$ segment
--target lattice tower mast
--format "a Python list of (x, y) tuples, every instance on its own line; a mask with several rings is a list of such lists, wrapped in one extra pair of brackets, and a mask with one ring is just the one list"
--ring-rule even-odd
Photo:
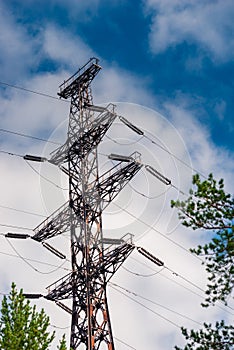
[[(52, 300), (72, 314), (70, 344), (72, 350), (115, 350), (107, 301), (107, 283), (112, 276), (125, 260), (135, 247), (123, 239), (121, 244), (117, 246), (111, 245), (104, 249), (102, 226), (102, 212), (107, 206), (118, 194), (127, 183), (140, 169), (142, 165), (139, 161), (139, 154), (136, 152), (129, 157), (128, 164), (123, 166), (121, 162), (100, 177), (98, 173), (98, 164), (97, 147), (108, 129), (114, 121), (116, 114), (112, 104), (102, 108), (93, 105), (90, 84), (101, 68), (96, 58), (92, 58), (77, 72), (60, 86), (59, 96), (66, 99), (71, 97), (68, 133), (68, 138), (65, 144), (53, 152), (49, 161), (53, 164), (58, 165), (69, 177), (69, 202), (65, 204), (34, 229), (35, 234), (32, 238), (46, 245), (45, 240), (67, 231), (70, 226), (71, 234), (71, 250), (72, 272), (48, 287), (47, 299)], [(72, 311), (59, 301), (72, 298)]]
[[(92, 98), (90, 82), (101, 68), (96, 64), (92, 68), (84, 81), (71, 87), (69, 94), (71, 99), (68, 134), (68, 159), (69, 181), (69, 205), (71, 209), (71, 244), (72, 266), (73, 273), (72, 277), (73, 291), (72, 289), (73, 299), (71, 333), (70, 347), (74, 349), (83, 347), (91, 350), (100, 347), (101, 343), (106, 344), (108, 349), (114, 349), (111, 327), (106, 294), (106, 282), (105, 273), (99, 273), (94, 279), (92, 276), (95, 271), (95, 265), (103, 263), (102, 259), (103, 253), (100, 198), (97, 185), (99, 180), (98, 173), (98, 167), (97, 148), (92, 149), (86, 156), (79, 157), (86, 152), (84, 150), (85, 145), (80, 145), (79, 154), (74, 156), (72, 149), (76, 135), (83, 137), (91, 129), (93, 121), (94, 113), (84, 107), (92, 105)], [(76, 231), (76, 214), (82, 207), (83, 209), (79, 216), (79, 235)], [(86, 210), (86, 206), (90, 201), (92, 197), (93, 212)], [(82, 198), (82, 203), (77, 203), (77, 198)], [(65, 92), (62, 87), (61, 91)]]
[[(89, 350), (97, 348), (95, 342), (101, 343), (102, 342), (106, 343), (108, 349), (114, 349), (113, 339), (112, 334), (106, 294), (106, 281), (105, 274), (101, 273), (93, 280), (92, 275), (95, 269), (95, 264), (101, 263), (103, 253), (100, 196), (97, 191), (98, 173), (98, 167), (97, 148), (92, 149), (85, 157), (79, 157), (84, 152), (81, 146), (78, 155), (74, 156), (72, 151), (72, 147), (77, 134), (82, 137), (90, 130), (93, 122), (93, 112), (84, 107), (92, 105), (92, 97), (90, 85), (91, 81), (101, 68), (96, 64), (90, 69), (89, 76), (77, 86), (77, 83), (70, 90), (71, 99), (68, 134), (68, 150), (69, 188), (69, 202), (71, 210), (71, 243), (73, 279), (73, 301), (72, 314), (71, 337), (70, 345), (72, 349), (76, 349), (82, 344)], [(79, 235), (76, 231), (76, 221), (74, 217), (76, 215), (76, 211), (82, 209), (79, 207), (83, 208), (82, 216), (79, 227)], [(86, 204), (90, 202), (90, 195), (93, 199), (92, 202), (95, 213), (95, 221), (91, 218), (92, 214), (86, 209)], [(77, 207), (75, 202), (82, 196), (82, 204)], [(83, 285), (76, 283), (77, 277), (82, 281)], [(92, 182), (92, 189), (88, 186)], [(76, 174), (75, 179), (71, 174)]]

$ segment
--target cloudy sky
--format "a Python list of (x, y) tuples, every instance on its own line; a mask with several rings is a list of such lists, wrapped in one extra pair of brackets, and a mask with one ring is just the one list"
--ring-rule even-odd
[[(212, 321), (223, 318), (232, 323), (234, 306), (231, 300), (229, 309), (221, 304), (207, 310), (200, 308), (204, 293), (206, 278), (201, 262), (189, 253), (187, 249), (210, 237), (205, 233), (188, 231), (178, 224), (176, 212), (170, 209), (170, 199), (184, 198), (190, 186), (192, 174), (198, 171), (205, 177), (212, 171), (217, 179), (224, 177), (228, 192), (233, 192), (233, 87), (234, 49), (233, 26), (234, 6), (232, 1), (147, 0), (137, 1), (126, 0), (48, 1), (39, 0), (9, 1), (0, 0), (0, 149), (1, 183), (0, 218), (1, 232), (26, 232), (32, 234), (31, 230), (67, 200), (67, 178), (49, 164), (27, 164), (22, 158), (15, 155), (34, 154), (49, 157), (50, 152), (66, 139), (69, 102), (57, 99), (58, 86), (92, 57), (99, 58), (102, 69), (92, 84), (95, 104), (105, 105), (111, 102), (115, 104), (117, 114), (125, 117), (144, 131), (147, 137), (141, 138), (123, 125), (118, 118), (98, 149), (100, 160), (100, 174), (112, 166), (105, 155), (113, 152), (127, 155), (135, 151), (142, 153), (142, 163), (151, 165), (171, 180), (174, 187), (169, 188), (152, 176), (144, 168), (107, 209), (103, 218), (104, 236), (119, 237), (130, 231), (134, 236), (135, 244), (146, 248), (164, 262), (166, 267), (162, 271), (135, 251), (112, 279), (108, 291), (112, 324), (117, 350), (128, 349), (168, 350), (185, 343), (178, 327), (198, 328), (205, 321)], [(0, 264), (0, 293), (8, 293), (12, 280), (27, 292), (46, 294), (46, 287), (69, 271), (69, 261), (64, 264), (35, 242), (25, 241), (8, 241), (1, 235)], [(59, 334), (66, 333), (69, 338), (70, 317), (52, 303), (41, 299), (37, 305), (45, 308)], [(53, 240), (54, 246), (66, 252), (69, 259), (69, 234)], [(48, 143), (8, 132), (30, 135), (50, 141)]]

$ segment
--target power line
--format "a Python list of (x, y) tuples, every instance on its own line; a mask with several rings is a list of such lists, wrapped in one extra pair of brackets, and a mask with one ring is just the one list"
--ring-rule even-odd
[[(145, 135), (142, 137), (144, 137), (148, 140), (153, 144), (160, 148), (166, 152), (180, 162), (184, 165), (189, 168), (194, 172), (199, 174), (200, 175), (204, 178), (206, 178), (204, 179), (208, 178), (199, 171), (188, 164), (167, 149), (158, 143), (153, 140), (149, 137)], [(142, 129), (145, 131), (147, 130)]]
[[(162, 277), (179, 286), (202, 299), (204, 299), (204, 296), (198, 293), (175, 280), (163, 274), (162, 273), (164, 269), (162, 269), (155, 275), (159, 275)], [(147, 267), (149, 269), (153, 271), (158, 272), (152, 267), (145, 263), (140, 261), (137, 259), (130, 256), (130, 260), (131, 259), (140, 264)], [(226, 308), (224, 308), (219, 305), (216, 304), (216, 308), (217, 307), (226, 312), (232, 315), (233, 315), (233, 313), (227, 310), (227, 305)], [(172, 272), (172, 274), (176, 277), (178, 277), (178, 274)], [(190, 280), (184, 279), (186, 282), (190, 284), (189, 281)], [(193, 283), (192, 284), (193, 286), (197, 286)], [(133, 272), (129, 272), (134, 274), (136, 274)], [(202, 289), (203, 293), (205, 293), (204, 289), (203, 291)], [(200, 287), (197, 288), (200, 289)], [(141, 278), (140, 274), (139, 275)]]
[(150, 225), (130, 212), (128, 210), (121, 207), (117, 204), (115, 203), (111, 203), (114, 205), (125, 212), (129, 215), (136, 219), (138, 221), (150, 228), (150, 229), (154, 231), (169, 241), (175, 245), (179, 247), (188, 253), (193, 256), (197, 259), (201, 261), (203, 261), (202, 259), (197, 256), (193, 254), (186, 248), (172, 239), (167, 236), (161, 232), (151, 225)]
[(14, 131), (1, 128), (0, 127), (0, 132), (10, 133), (11, 134), (27, 138), (33, 139), (39, 141), (50, 143), (57, 145), (61, 145), (61, 143), (54, 141), (50, 141), (52, 140), (45, 139), (38, 137), (22, 133), (21, 133)]
[[(29, 261), (45, 265), (47, 266), (54, 267), (67, 271), (71, 271), (72, 270), (61, 266), (60, 268), (60, 266), (49, 263), (48, 263), (41, 261), (33, 259), (23, 257), (23, 259)], [(13, 254), (0, 251), (0, 254), (5, 255), (11, 257), (22, 259), (19, 255), (15, 255)]]
[(39, 270), (32, 265), (28, 260), (29, 259), (24, 258), (17, 250), (10, 241), (10, 240), (6, 238), (9, 244), (13, 250), (17, 255), (20, 258), (30, 267), (36, 272), (41, 273), (39, 274), (43, 274), (45, 275), (53, 273), (62, 268), (65, 263), (68, 262), (67, 258), (60, 266), (58, 266), (53, 270), (48, 272), (44, 272)]
[(49, 179), (44, 176), (39, 172), (27, 161), (26, 160), (27, 165), (38, 175), (46, 181), (58, 188), (65, 191), (68, 191), (68, 188), (64, 188), (58, 185)]
[(129, 183), (128, 182), (128, 186), (135, 192), (143, 197), (151, 200), (154, 199), (158, 198), (164, 195), (169, 191), (170, 187), (167, 187), (165, 191), (159, 194), (154, 196), (150, 196), (143, 193), (137, 190)]
[(0, 81), (0, 84), (5, 86), (20, 90), (31, 93), (42, 96), (42, 97), (46, 97), (57, 100), (63, 102), (69, 102), (71, 101), (63, 100), (62, 100), (59, 98), (58, 97), (47, 94), (37, 91), (29, 89), (19, 86), (18, 86), (4, 82)]
[(178, 273), (171, 269), (166, 266), (162, 266), (164, 267), (159, 271), (155, 271), (155, 273), (149, 274), (141, 274), (130, 270), (125, 267), (123, 267), (123, 269), (130, 273), (139, 277), (151, 277), (156, 275), (160, 273), (165, 269), (166, 269), (171, 272), (171, 273), (177, 277), (181, 278), (182, 279), (186, 282), (193, 286), (194, 287), (205, 293), (204, 289), (203, 289), (194, 283)]
[(21, 155), (14, 153), (2, 150), (0, 150), (0, 153), (3, 153), (8, 155), (15, 156), (23, 158), (23, 155)]
[(115, 290), (129, 299), (133, 301), (144, 308), (161, 318), (165, 320), (173, 325), (178, 328), (182, 328), (179, 325), (167, 318), (150, 308), (133, 298), (121, 291), (113, 286), (110, 287)]
[(53, 328), (63, 330), (71, 328), (68, 326), (66, 327), (62, 327), (51, 324), (48, 325)]
[(129, 348), (134, 350), (138, 350), (134, 347), (133, 347), (124, 341), (119, 339), (120, 338), (118, 338), (114, 336), (113, 338), (119, 342), (125, 345)]
[(33, 231), (33, 228), (31, 228), (20, 226), (6, 224), (0, 223), (0, 226), (5, 227), (14, 228), (18, 229), (27, 230)]
[(107, 139), (108, 139), (110, 140), (116, 144), (123, 146), (128, 146), (133, 145), (139, 142), (143, 137), (141, 137), (137, 140), (129, 143), (123, 143), (115, 140), (109, 136), (107, 135), (105, 135)]
[(137, 293), (123, 287), (115, 283), (110, 282), (108, 283), (112, 286), (114, 286), (123, 290), (130, 294), (134, 295), (134, 296), (142, 299), (151, 303), (164, 309), (182, 317), (197, 324), (202, 325), (201, 323), (185, 315), (165, 306), (150, 299), (138, 294)]
[[(179, 161), (184, 165), (200, 175), (204, 178), (206, 178), (206, 176), (204, 175), (199, 171), (188, 164), (164, 147), (157, 142), (152, 139), (148, 136), (143, 133), (142, 137), (137, 141), (134, 141), (134, 143), (139, 142), (143, 137), (150, 141), (150, 142), (163, 150)], [(0, 84), (3, 85), (13, 88), (21, 90), (27, 92), (50, 98), (64, 102), (71, 102), (68, 100), (60, 99), (60, 98), (47, 94), (32, 90), (22, 87), (3, 82), (0, 81)], [(37, 139), (39, 140), (54, 143), (56, 143), (51, 141), (41, 139), (36, 137), (29, 137)], [(112, 139), (112, 138), (107, 136), (107, 138), (108, 138), (116, 143), (120, 144), (122, 144), (117, 141)], [(144, 130), (144, 132), (148, 132), (150, 134), (148, 131), (142, 128), (142, 130)], [(19, 136), (23, 136), (28, 137), (28, 136), (22, 134)], [(0, 129), (0, 131), (5, 131), (5, 130), (4, 129)], [(131, 144), (127, 144), (125, 145), (129, 145)], [(8, 131), (6, 131), (6, 132), (10, 132)], [(122, 145), (124, 145), (123, 142)]]
[[(67, 188), (63, 188), (44, 176), (39, 172), (26, 160), (25, 160), (28, 166), (38, 175), (46, 181), (50, 183), (56, 187), (63, 190), (67, 191), (68, 190)], [(10, 152), (2, 150), (0, 150), (0, 153), (9, 154), (7, 155), (22, 157), (20, 158), (25, 158), (25, 156)]]
[[(126, 342), (114, 336), (114, 339), (121, 343), (127, 347), (134, 350), (138, 350), (137, 349)], [(49, 326), (54, 328), (57, 329), (64, 330), (70, 328), (69, 326), (67, 327), (62, 327), (51, 324)], [(8, 295), (9, 294), (4, 294), (0, 293), (0, 294), (4, 295)]]
[(29, 211), (21, 210), (22, 209), (17, 209), (12, 207), (1, 205), (0, 206), (1, 208), (10, 210), (23, 213), (31, 215), (33, 215), (46, 218), (48, 216), (40, 214)]
[[(170, 183), (170, 187), (167, 188), (165, 192), (159, 195), (153, 196), (149, 196), (137, 190), (131, 185), (128, 182), (128, 186), (133, 189), (136, 193), (148, 199), (153, 199), (157, 198), (162, 195), (166, 193), (170, 188), (171, 187), (175, 188), (177, 191), (183, 195), (187, 195), (185, 193), (176, 186), (175, 185)], [(36, 173), (47, 181), (59, 188), (63, 190), (67, 190), (69, 189), (65, 189), (56, 184), (52, 181), (42, 175), (30, 164), (29, 164), (26, 159), (26, 162), (32, 169)], [(0, 150), (0, 153), (9, 154), (7, 155), (22, 157), (20, 158), (25, 158), (25, 156), (10, 152), (2, 150)], [(100, 153), (98, 154), (105, 156), (109, 158), (108, 154)], [(113, 160), (112, 163), (113, 165)]]
[(157, 275), (157, 274), (163, 272), (161, 271), (165, 268), (164, 265), (161, 269), (161, 270), (155, 272), (150, 274), (142, 274), (134, 272), (123, 266), (122, 267), (123, 269), (130, 273), (135, 275), (139, 277), (151, 277)]
[[(134, 190), (135, 192), (144, 197), (149, 199), (153, 199), (157, 198), (162, 195), (166, 193), (171, 187), (175, 188), (177, 191), (183, 195), (186, 195), (186, 193), (176, 186), (177, 185), (172, 184), (171, 180), (165, 178), (165, 176), (160, 173), (155, 169), (152, 166), (143, 164), (146, 169), (147, 170), (154, 176), (155, 176), (162, 182), (166, 185), (169, 186), (167, 190), (162, 194), (155, 196), (149, 197), (151, 196), (146, 195), (141, 192), (137, 190), (129, 183), (128, 182), (128, 186)], [(110, 156), (106, 154), (102, 153), (98, 153), (100, 154), (110, 159)], [(114, 163), (112, 160), (112, 164), (114, 165)], [(149, 170), (147, 169), (150, 168)], [(165, 181), (166, 179), (166, 183)], [(188, 197), (188, 194), (187, 195)]]
[(155, 141), (151, 138), (149, 136), (145, 135), (145, 131), (146, 132), (150, 134), (154, 137), (156, 137), (143, 128), (140, 128), (133, 124), (125, 118), (121, 116), (119, 116), (120, 121), (123, 123), (132, 130), (139, 135), (140, 135), (149, 141), (153, 144), (160, 148), (179, 161), (184, 165), (189, 168), (195, 172), (200, 174), (202, 177), (206, 178), (202, 173), (194, 168), (190, 165), (185, 162), (180, 158), (175, 155), (166, 148), (162, 146), (162, 145)]

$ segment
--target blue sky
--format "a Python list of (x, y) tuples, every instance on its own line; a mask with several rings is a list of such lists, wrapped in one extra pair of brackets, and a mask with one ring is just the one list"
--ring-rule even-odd
[[(40, 36), (48, 25), (57, 27), (67, 32), (71, 39), (78, 36), (103, 60), (107, 63), (125, 70), (138, 77), (145, 89), (157, 97), (153, 107), (163, 110), (161, 104), (165, 99), (175, 99), (179, 94), (190, 101), (190, 108), (195, 110), (198, 119), (208, 127), (214, 143), (227, 148), (233, 148), (233, 71), (234, 67), (233, 58), (233, 5), (229, 0), (222, 4), (218, 1), (212, 2), (197, 1), (195, 5), (188, 1), (175, 1), (171, 4), (167, 2), (155, 1), (141, 1), (137, 2), (125, 1), (88, 1), (87, 4), (78, 5), (73, 2), (52, 1), (48, 4), (44, 1), (37, 1), (36, 7), (31, 1), (10, 1), (4, 6), (9, 15), (13, 17), (18, 26), (22, 26), (32, 42), (35, 37), (34, 50), (38, 52), (40, 57), (24, 69), (29, 73), (49, 72), (61, 69), (61, 63), (41, 52)], [(17, 82), (23, 78), (15, 72), (15, 78)], [(66, 43), (61, 47), (61, 51), (66, 51)], [(77, 56), (77, 67), (82, 63)], [(192, 18), (196, 20), (196, 24), (189, 22)]]
[[(116, 103), (118, 112), (142, 129), (168, 152), (144, 139), (140, 141), (119, 122), (114, 123), (108, 135), (124, 145), (117, 145), (105, 138), (100, 148), (100, 164), (104, 169), (110, 165), (103, 154), (110, 152), (128, 154), (136, 150), (142, 153), (142, 161), (155, 167), (172, 180), (173, 185), (186, 192), (190, 188), (193, 167), (206, 176), (212, 171), (216, 178), (224, 177), (228, 191), (233, 192), (233, 112), (234, 108), (233, 89), (234, 49), (234, 8), (233, 1), (147, 0), (92, 0), (82, 1), (70, 0), (6, 1), (0, 0), (0, 128), (63, 142), (66, 137), (69, 104), (62, 101), (40, 96), (4, 85), (4, 83), (56, 96), (60, 84), (71, 75), (91, 57), (98, 57), (103, 68), (95, 79), (93, 85), (94, 103), (99, 104)], [(179, 225), (176, 212), (170, 208), (170, 200), (182, 195), (174, 189), (167, 189), (144, 171), (131, 184), (107, 211), (103, 219), (105, 234), (120, 235), (127, 232), (134, 233), (139, 244), (152, 252), (169, 267), (204, 289), (207, 276), (199, 261), (175, 244), (181, 245), (187, 249), (207, 239), (207, 234), (200, 232), (196, 235)], [(66, 189), (68, 180), (56, 169), (46, 164), (35, 168), (37, 173), (19, 158), (1, 154), (1, 180), (0, 222), (34, 229), (40, 222), (40, 217), (7, 210), (4, 206), (33, 212), (48, 216), (67, 200), (67, 192), (45, 181), (39, 174)], [(231, 319), (228, 309), (216, 307), (204, 311), (200, 307), (199, 290), (165, 269), (162, 273), (134, 254), (135, 260), (128, 259), (124, 267), (143, 276), (139, 277), (121, 268), (113, 282), (185, 315), (198, 322)], [(172, 349), (175, 344), (182, 345), (183, 341), (178, 327), (149, 312), (117, 292), (110, 288), (109, 293), (114, 335), (138, 350)], [(1, 292), (7, 292), (12, 280), (27, 291), (45, 294), (45, 287), (66, 273), (59, 268), (53, 273), (48, 273), (48, 267), (35, 265), (41, 274), (18, 258), (18, 264), (12, 264), (12, 258), (1, 254), (0, 277)], [(36, 154), (48, 157), (55, 145), (0, 132), (0, 150), (21, 154)], [(57, 260), (32, 242), (13, 242), (18, 252), (25, 257), (59, 265)], [(61, 327), (68, 326), (65, 332), (69, 335), (69, 317), (48, 302), (41, 301), (38, 306), (43, 306), (50, 315), (52, 324)], [(176, 324), (196, 328), (196, 324), (150, 303), (146, 305)], [(2, 251), (6, 254), (17, 254), (5, 239), (1, 238)], [(60, 249), (66, 249), (69, 256), (69, 239), (52, 241)], [(118, 341), (117, 350), (130, 348)], [(146, 222), (148, 226), (134, 219), (134, 216)], [(185, 167), (178, 158), (188, 163), (190, 167)], [(8, 232), (8, 228), (3, 226), (2, 233)], [(118, 206), (123, 207), (125, 211), (119, 210)], [(153, 277), (143, 277), (154, 273)]]

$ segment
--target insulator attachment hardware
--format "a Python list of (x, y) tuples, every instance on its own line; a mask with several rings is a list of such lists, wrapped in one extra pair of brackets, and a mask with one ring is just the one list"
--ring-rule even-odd
[(57, 301), (55, 301), (56, 305), (57, 305), (65, 311), (69, 313), (70, 314), (72, 314), (72, 310), (61, 302)]
[(41, 294), (33, 294), (23, 293), (23, 296), (28, 299), (38, 299), (44, 296)]
[(125, 162), (129, 162), (133, 161), (133, 158), (131, 156), (127, 156), (115, 154), (112, 154), (108, 155), (108, 158), (112, 160), (120, 161)]
[(119, 245), (125, 242), (124, 241), (123, 239), (105, 238), (103, 238), (99, 241), (104, 244), (108, 244), (113, 245), (111, 244), (115, 245)]
[(23, 158), (26, 160), (39, 162), (43, 162), (47, 161), (47, 158), (43, 157), (42, 157), (31, 155), (26, 154)]
[(164, 263), (153, 255), (143, 248), (141, 247), (137, 247), (138, 252), (154, 263), (157, 265), (161, 267), (162, 266), (164, 266)]
[(46, 242), (42, 242), (42, 245), (47, 249), (58, 257), (62, 259), (66, 259), (66, 256), (56, 249), (47, 243)]
[(127, 126), (135, 132), (140, 135), (144, 135), (144, 132), (130, 122), (125, 118), (121, 116), (118, 118)]
[(9, 233), (5, 234), (6, 239), (7, 238), (22, 239), (26, 239), (30, 237), (30, 235), (21, 233), (15, 233), (7, 232)]
[(145, 165), (146, 170), (150, 173), (157, 178), (166, 185), (170, 185), (171, 184), (171, 180), (167, 178), (151, 166), (149, 165)]
[(88, 104), (85, 104), (84, 108), (85, 107), (87, 109), (92, 111), (101, 113), (102, 112), (106, 111), (107, 109), (108, 108), (104, 107)]

